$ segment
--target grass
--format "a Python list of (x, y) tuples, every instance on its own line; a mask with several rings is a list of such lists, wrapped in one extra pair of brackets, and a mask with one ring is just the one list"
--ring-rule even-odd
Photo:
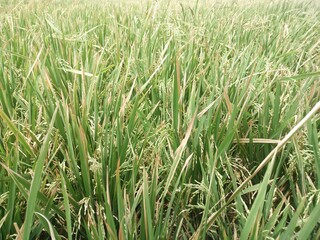
[(269, 3), (261, 1), (210, 4), (202, 1), (172, 3), (165, 1), (139, 3), (135, 1), (128, 3), (110, 2), (104, 4), (92, 1), (10, 1), (0, 0), (0, 239), (240, 239), (320, 239), (320, 116), (319, 112), (320, 90), (320, 7), (311, 2), (276, 1)]

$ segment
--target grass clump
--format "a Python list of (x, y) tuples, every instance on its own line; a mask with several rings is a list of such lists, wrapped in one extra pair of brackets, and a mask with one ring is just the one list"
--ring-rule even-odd
[[(311, 3), (288, 2), (216, 3), (212, 5), (198, 1), (190, 3), (150, 2), (143, 4), (134, 1), (129, 4), (55, 0), (42, 3), (35, 1), (1, 1), (0, 10), (0, 195), (0, 239), (269, 239), (316, 239), (320, 237), (320, 161), (319, 157), (320, 45), (319, 8)], [(301, 126), (296, 124), (307, 115)]]

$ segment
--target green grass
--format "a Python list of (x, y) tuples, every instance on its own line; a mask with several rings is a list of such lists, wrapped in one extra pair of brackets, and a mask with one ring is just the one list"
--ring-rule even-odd
[(12, 1), (0, 0), (0, 239), (241, 239), (320, 239), (320, 40), (320, 7), (311, 2), (276, 1), (271, 3), (264, 1), (217, 3), (199, 1), (172, 3), (168, 1), (141, 1), (101, 3), (97, 1)]

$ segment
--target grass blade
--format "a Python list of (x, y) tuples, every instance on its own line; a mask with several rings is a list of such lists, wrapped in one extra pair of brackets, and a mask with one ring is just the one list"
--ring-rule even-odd
[(23, 233), (23, 238), (25, 239), (29, 239), (32, 225), (33, 223), (34, 212), (35, 206), (37, 202), (37, 194), (40, 188), (40, 185), (42, 176), (42, 172), (47, 153), (49, 149), (49, 145), (54, 123), (58, 108), (56, 108), (49, 127), (42, 147), (41, 148), (39, 156), (36, 162), (35, 168), (35, 172), (31, 185), (29, 195), (27, 202), (26, 217), (25, 217)]

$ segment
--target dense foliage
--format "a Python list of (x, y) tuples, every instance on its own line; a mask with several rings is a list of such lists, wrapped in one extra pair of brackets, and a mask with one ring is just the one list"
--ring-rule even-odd
[(277, 145), (311, 109), (320, 99), (320, 10), (312, 4), (283, 2), (227, 3), (204, 4), (200, 1), (191, 3), (156, 2), (102, 3), (86, 1), (1, 1), (0, 10), (0, 239), (227, 239), (320, 239), (320, 115), (318, 111), (269, 159), (264, 166), (260, 165)]

